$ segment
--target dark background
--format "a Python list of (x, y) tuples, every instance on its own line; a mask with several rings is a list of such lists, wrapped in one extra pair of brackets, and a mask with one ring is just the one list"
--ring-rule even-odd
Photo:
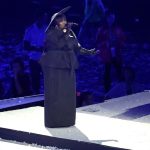
[[(16, 31), (23, 30), (24, 26), (26, 26), (31, 23), (38, 18), (40, 14), (41, 14), (47, 11), (50, 16), (56, 11), (65, 6), (70, 5), (72, 6), (72, 10), (70, 11), (70, 15), (72, 15), (72, 18), (78, 20), (80, 24), (81, 20), (82, 22), (84, 7), (84, 0), (1, 0), (0, 3), (0, 22), (1, 31)], [(136, 30), (141, 31), (149, 31), (150, 23), (149, 17), (150, 11), (150, 1), (148, 0), (103, 0), (104, 3), (106, 8), (108, 8), (116, 13), (117, 15), (118, 22), (128, 31), (132, 31)]]
[[(12, 72), (10, 66), (12, 60), (16, 57), (23, 57), (24, 62), (28, 72), (28, 60), (22, 52), (23, 48), (23, 38), (25, 29), (31, 25), (42, 15), (47, 12), (50, 20), (52, 14), (56, 12), (69, 5), (72, 6), (72, 9), (68, 11), (67, 16), (70, 20), (79, 23), (79, 26), (75, 28), (77, 35), (84, 16), (84, 0), (0, 0), (0, 79), (2, 79), (5, 89), (9, 89), (10, 79)], [(139, 88), (138, 92), (150, 89), (150, 80), (149, 76), (150, 72), (149, 66), (150, 68), (150, 43), (150, 16), (149, 18), (150, 10), (150, 0), (103, 0), (105, 7), (109, 9), (116, 14), (117, 18), (117, 23), (120, 24), (125, 32), (126, 38), (125, 48), (123, 50), (123, 54), (124, 64), (131, 65), (136, 75), (135, 86)], [(104, 70), (103, 66), (96, 57), (91, 58), (82, 56), (79, 60), (80, 62), (80, 68), (77, 75), (77, 90), (82, 92), (83, 91), (91, 91), (98, 100), (101, 95), (103, 96), (103, 70)]]

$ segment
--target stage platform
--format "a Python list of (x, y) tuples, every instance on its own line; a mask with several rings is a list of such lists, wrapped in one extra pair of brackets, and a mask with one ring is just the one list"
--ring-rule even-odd
[(42, 94), (38, 94), (40, 95), (34, 95), (22, 97), (12, 98), (10, 99), (0, 100), (0, 112), (10, 110), (21, 108), (24, 108), (33, 106), (42, 105), (44, 100), (44, 95)]
[(150, 150), (150, 92), (144, 92), (129, 96), (113, 99), (107, 101), (103, 103), (88, 106), (79, 108), (77, 110), (76, 125), (72, 127), (55, 129), (49, 128), (44, 128), (44, 108), (39, 106), (35, 107), (23, 108), (23, 109), (0, 112), (0, 138), (8, 140), (14, 140), (20, 142), (35, 143), (44, 146), (55, 146), (59, 148), (75, 150), (81, 149), (82, 150), (98, 150), (120, 149), (145, 150)]

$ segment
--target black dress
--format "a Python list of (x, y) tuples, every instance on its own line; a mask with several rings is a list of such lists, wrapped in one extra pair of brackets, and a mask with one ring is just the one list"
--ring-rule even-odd
[(74, 35), (74, 33), (70, 30), (68, 30), (65, 34), (62, 30), (54, 28), (50, 28), (46, 34), (45, 47), (45, 54), (43, 54), (41, 58), (40, 63), (42, 67), (44, 75), (44, 87), (45, 101), (44, 105), (45, 119), (45, 126), (50, 128), (59, 127), (65, 127), (72, 126), (75, 124), (76, 112), (76, 88), (75, 83), (76, 85), (75, 76), (75, 71), (78, 67), (78, 63), (75, 52), (91, 53), (89, 52), (88, 52), (79, 45), (77, 40)]

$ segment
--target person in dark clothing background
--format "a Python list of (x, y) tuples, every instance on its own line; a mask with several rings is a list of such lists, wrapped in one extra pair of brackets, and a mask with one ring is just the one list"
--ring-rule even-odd
[(1, 79), (0, 81), (0, 100), (4, 98), (4, 89), (3, 84)]
[(122, 58), (122, 49), (124, 45), (125, 41), (125, 36), (123, 31), (121, 27), (115, 24), (115, 15), (112, 13), (108, 11), (105, 15), (105, 17), (102, 27), (101, 25), (97, 34), (96, 46), (100, 51), (100, 56), (104, 65), (104, 84), (105, 92), (107, 93), (111, 88), (111, 71), (112, 65), (115, 67), (118, 81), (122, 81), (123, 78), (122, 73), (122, 63), (123, 65)]
[(44, 104), (45, 110), (45, 126), (49, 128), (62, 127), (67, 127), (75, 125), (76, 111), (76, 96), (75, 75), (75, 71), (78, 67), (77, 57), (75, 53), (79, 52), (89, 54), (95, 54), (97, 50), (93, 49), (89, 50), (82, 48), (77, 39), (76, 36), (70, 27), (69, 23), (68, 23), (65, 15), (63, 14), (71, 7), (67, 7), (60, 11), (61, 12), (56, 13), (52, 16), (51, 21), (49, 25), (46, 30), (45, 48), (45, 52), (42, 56), (40, 62), (43, 70), (44, 78), (44, 88), (45, 100)]
[(28, 28), (26, 29), (24, 37), (24, 48), (27, 52), (28, 57), (29, 55), (29, 67), (30, 71), (31, 81), (32, 86), (33, 94), (40, 94), (40, 90), (41, 84), (40, 85), (42, 71), (41, 67), (38, 61), (39, 61), (40, 57), (41, 57), (44, 44), (45, 28), (46, 30), (47, 24), (47, 14), (43, 14), (45, 15), (40, 16), (40, 18), (33, 24)]
[(96, 34), (100, 24), (102, 24), (103, 17), (105, 13), (106, 9), (104, 5), (102, 0), (84, 0), (85, 6), (84, 13), (84, 17), (79, 33), (78, 37), (80, 41), (80, 43), (85, 45), (90, 48), (91, 47), (95, 46), (96, 36)]
[(19, 58), (17, 58), (12, 62), (12, 66), (13, 76), (12, 81), (10, 89), (11, 93), (11, 97), (15, 97), (28, 96), (32, 94), (31, 92), (31, 88), (30, 79), (28, 74), (24, 72), (24, 65), (23, 61)]

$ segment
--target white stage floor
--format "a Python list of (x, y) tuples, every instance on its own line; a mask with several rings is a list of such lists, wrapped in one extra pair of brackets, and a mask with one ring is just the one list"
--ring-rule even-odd
[[(150, 93), (146, 92), (145, 93), (141, 93), (130, 96), (110, 100), (104, 103), (89, 106), (80, 108), (77, 109), (76, 125), (72, 127), (66, 128), (52, 129), (44, 127), (44, 109), (41, 107), (33, 107), (24, 109), (5, 112), (0, 112), (0, 128), (6, 128), (21, 131), (56, 137), (67, 139), (71, 139), (75, 140), (101, 144), (104, 145), (122, 148), (137, 150), (150, 150), (150, 116), (147, 111), (146, 113), (141, 110), (142, 105), (146, 111), (150, 103)], [(130, 117), (130, 111), (132, 115)], [(134, 113), (131, 111), (134, 110)]]

